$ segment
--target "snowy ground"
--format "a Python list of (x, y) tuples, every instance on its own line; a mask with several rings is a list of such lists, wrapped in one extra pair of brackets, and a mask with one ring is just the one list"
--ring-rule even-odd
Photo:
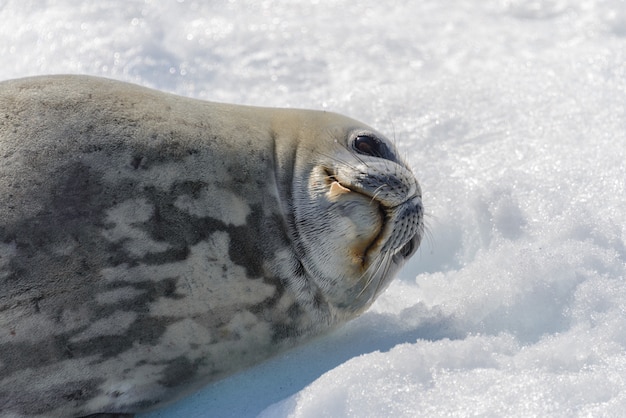
[(331, 416), (620, 416), (626, 409), (626, 2), (622, 0), (435, 0), (384, 2), (376, 0), (242, 1), (78, 1), (0, 0), (0, 79), (48, 73), (83, 73), (107, 76), (199, 98), (247, 104), (328, 109), (360, 119), (396, 139), (423, 185), (429, 234), (418, 253), (371, 310), (336, 333), (206, 389), (177, 404), (142, 418), (223, 416), (304, 417)]

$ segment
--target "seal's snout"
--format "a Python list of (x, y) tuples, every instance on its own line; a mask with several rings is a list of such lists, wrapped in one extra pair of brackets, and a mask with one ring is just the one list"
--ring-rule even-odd
[(423, 209), (421, 197), (416, 196), (411, 199), (396, 207), (390, 210), (388, 214), (388, 221), (390, 233), (382, 250), (383, 252), (387, 251), (400, 254), (403, 258), (407, 258), (411, 256), (417, 248), (421, 240), (423, 225)]

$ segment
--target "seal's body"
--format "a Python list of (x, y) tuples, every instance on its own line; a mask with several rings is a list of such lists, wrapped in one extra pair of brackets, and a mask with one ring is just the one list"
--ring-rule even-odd
[(184, 98), (110, 80), (78, 76), (55, 76), (0, 82), (0, 411), (9, 416), (78, 416), (99, 413), (132, 413), (154, 408), (348, 320), (366, 309), (417, 246), (422, 234), (421, 194), (417, 181), (385, 138), (361, 123), (332, 113), (225, 105)]

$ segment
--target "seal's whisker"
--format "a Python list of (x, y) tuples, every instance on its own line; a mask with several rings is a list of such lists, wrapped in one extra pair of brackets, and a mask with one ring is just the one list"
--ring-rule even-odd
[[(373, 295), (375, 295), (380, 286), (383, 281), (390, 264), (391, 257), (387, 254), (385, 254), (376, 258), (370, 265), (366, 271), (361, 275), (361, 279), (366, 275), (370, 276), (367, 281), (364, 285), (362, 289), (359, 293), (357, 297), (361, 297), (370, 286), (375, 279), (378, 283)], [(370, 270), (374, 269), (374, 271)]]
[(384, 184), (382, 184), (376, 188), (372, 196), (372, 200), (380, 200), (379, 197), (380, 194), (383, 193), (383, 189), (384, 189), (386, 185)]
[(383, 278), (387, 276), (387, 272), (390, 266), (392, 261), (392, 257), (390, 254), (386, 254), (383, 261), (381, 263), (381, 267), (384, 263), (383, 273), (381, 275), (382, 279), (378, 280), (374, 293), (375, 297), (379, 292), (381, 288), (385, 281)]
[[(433, 250), (434, 248), (434, 243), (435, 239), (429, 224), (428, 224), (425, 219), (418, 230), (418, 234), (423, 238), (421, 239), (426, 238), (430, 245), (430, 249)], [(429, 215), (430, 214), (425, 214), (425, 217)]]
[[(342, 158), (325, 153), (322, 152), (321, 154), (333, 161), (354, 170), (357, 170), (357, 165), (350, 161), (348, 161)], [(358, 155), (353, 156), (363, 164), (366, 165), (368, 164)]]

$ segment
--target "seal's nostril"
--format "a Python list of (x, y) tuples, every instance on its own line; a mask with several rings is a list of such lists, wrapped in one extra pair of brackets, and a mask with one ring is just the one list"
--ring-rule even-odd
[(415, 246), (416, 242), (416, 238), (415, 237), (410, 240), (400, 249), (399, 253), (403, 258), (407, 258), (411, 256), (414, 252), (416, 250)]

